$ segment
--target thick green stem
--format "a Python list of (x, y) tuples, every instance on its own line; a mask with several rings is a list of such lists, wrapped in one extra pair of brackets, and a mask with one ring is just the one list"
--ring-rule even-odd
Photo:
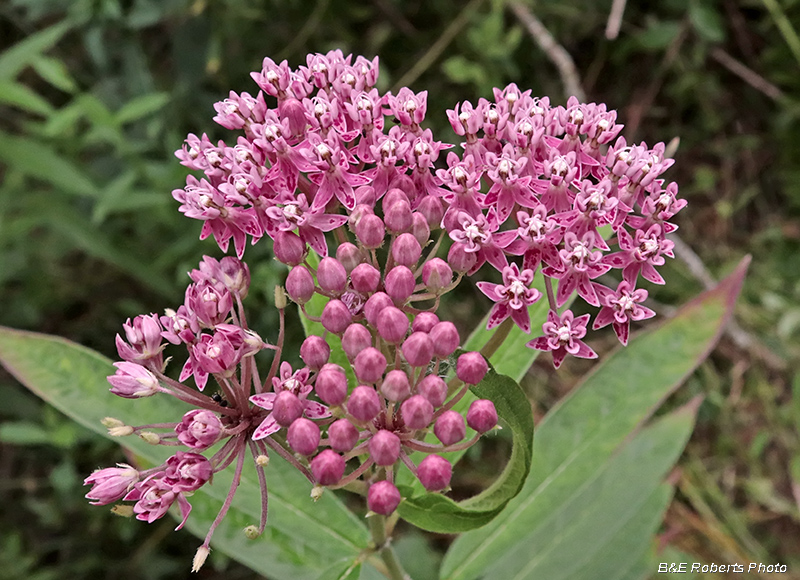
[(488, 341), (484, 345), (479, 352), (488, 360), (489, 360), (506, 339), (514, 325), (512, 318), (507, 318), (501, 323)]
[(381, 558), (386, 566), (386, 576), (392, 580), (409, 580), (409, 577), (406, 575), (397, 559), (396, 555), (388, 543), (386, 531), (386, 516), (376, 514), (369, 517), (369, 525), (373, 541), (376, 547), (376, 552), (380, 554)]

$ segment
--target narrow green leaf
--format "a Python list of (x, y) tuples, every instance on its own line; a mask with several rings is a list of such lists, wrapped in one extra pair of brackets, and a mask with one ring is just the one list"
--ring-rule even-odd
[(51, 184), (57, 189), (74, 195), (96, 197), (99, 193), (98, 189), (92, 181), (86, 177), (83, 171), (46, 144), (23, 137), (18, 137), (0, 132), (0, 160), (17, 170), (31, 177)]
[(361, 564), (358, 559), (354, 560), (349, 558), (337, 562), (321, 574), (316, 580), (359, 580), (361, 572)]
[(124, 124), (135, 121), (157, 112), (169, 102), (170, 96), (168, 93), (159, 92), (147, 94), (134, 98), (123, 106), (115, 115), (116, 121), (120, 124)]
[[(259, 520), (260, 494), (255, 473), (249, 469), (245, 471), (230, 512), (215, 534), (212, 546), (259, 572), (277, 580), (316, 580), (334, 563), (348, 557), (352, 563), (368, 545), (369, 534), (364, 525), (331, 493), (327, 493), (316, 503), (309, 498), (310, 486), (303, 476), (275, 455), (266, 471), (270, 493), (268, 526), (264, 535), (256, 540), (247, 540), (241, 529)], [(131, 401), (108, 394), (105, 377), (114, 371), (109, 360), (90, 350), (61, 338), (0, 328), (0, 362), (19, 380), (38, 395), (81, 424), (107, 437), (99, 421), (106, 416), (114, 416), (132, 425), (178, 420), (187, 407), (167, 396)], [(205, 486), (190, 498), (193, 508), (187, 527), (199, 537), (203, 537), (227, 494), (232, 469), (214, 475), (214, 484)], [(170, 450), (146, 444), (138, 438), (125, 438), (117, 441), (147, 462), (158, 465), (168, 454)]]
[(8, 422), (0, 425), (0, 441), (10, 444), (21, 445), (37, 445), (50, 443), (50, 439), (48, 431), (35, 423), (24, 421), (19, 421), (15, 422)]
[(426, 530), (443, 533), (455, 533), (477, 528), (491, 521), (521, 489), (530, 470), (533, 445), (533, 422), (529, 403), (524, 393), (515, 381), (490, 369), (483, 381), (470, 389), (477, 398), (492, 400), (495, 405), (498, 415), (512, 432), (513, 442), (512, 452), (505, 469), (491, 486), (478, 495), (460, 502), (456, 502), (444, 495), (431, 493), (416, 494), (413, 486), (401, 486), (401, 491), (405, 497), (398, 509), (400, 516), (414, 525)]
[(32, 66), (40, 77), (56, 88), (68, 93), (72, 93), (76, 92), (78, 88), (76, 83), (65, 64), (59, 59), (46, 56), (39, 56), (31, 62)]
[(677, 316), (658, 328), (636, 336), (625, 349), (621, 349), (600, 363), (584, 383), (550, 412), (539, 427), (536, 435), (531, 473), (522, 491), (502, 514), (483, 529), (465, 534), (453, 544), (444, 561), (441, 577), (450, 580), (463, 580), (476, 578), (505, 558), (516, 548), (520, 539), (526, 537), (581, 494), (584, 484), (602, 470), (614, 452), (683, 381), (707, 355), (715, 343), (731, 313), (750, 258), (744, 260), (734, 273), (712, 290), (703, 294), (682, 308)]
[(68, 21), (63, 21), (57, 24), (29, 36), (4, 52), (0, 56), (0, 79), (11, 80), (42, 53), (56, 44), (67, 31), (74, 25)]
[(4, 103), (32, 113), (47, 117), (51, 115), (54, 110), (51, 104), (39, 95), (24, 85), (11, 81), (0, 81), (0, 103)]

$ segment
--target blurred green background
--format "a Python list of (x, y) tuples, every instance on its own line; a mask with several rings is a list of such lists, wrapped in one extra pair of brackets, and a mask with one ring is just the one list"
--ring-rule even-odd
[[(248, 72), (260, 69), (263, 56), (304, 65), (306, 53), (334, 49), (381, 58), (381, 91), (403, 86), (429, 91), (428, 123), (440, 140), (455, 140), (443, 112), (457, 102), (491, 96), (491, 88), (512, 82), (561, 104), (567, 99), (559, 71), (505, 1), (377, 0), (357, 3), (340, 0), (3, 0), (0, 11), (0, 324), (61, 335), (115, 357), (113, 338), (125, 318), (180, 305), (187, 273), (204, 254), (220, 255), (214, 243), (198, 241), (200, 223), (181, 217), (169, 192), (182, 186), (187, 172), (172, 155), (188, 132), (231, 140), (231, 134), (212, 123), (213, 105), (231, 90), (257, 92)], [(696, 253), (668, 264), (663, 273), (669, 284), (651, 291), (662, 315), (703, 289), (703, 274), (719, 279), (747, 252), (755, 256), (737, 311), (738, 325), (670, 404), (679, 405), (698, 393), (705, 396), (694, 435), (673, 477), (679, 489), (654, 548), (657, 562), (681, 557), (701, 562), (782, 562), (800, 576), (800, 377), (795, 371), (800, 355), (800, 6), (798, 0), (665, 0), (657, 4), (628, 2), (616, 40), (605, 38), (612, 0), (543, 0), (525, 5), (574, 59), (586, 97), (618, 109), (627, 140), (681, 141), (668, 179), (677, 180), (690, 205), (679, 217), (681, 239)], [(173, 534), (171, 520), (149, 525), (113, 517), (83, 500), (82, 478), (95, 468), (122, 460), (115, 446), (77, 427), (0, 372), (0, 578), (42, 580), (61, 578), (183, 578), (198, 542), (186, 533)], [(247, 308), (253, 328), (272, 327), (271, 288), (283, 273), (262, 245), (246, 250), (254, 281)], [(548, 360), (538, 361), (523, 382), (540, 418), (589, 368), (579, 361), (554, 374)], [(214, 552), (198, 578), (255, 578), (255, 574)], [(453, 318), (465, 320), (481, 297), (471, 288), (446, 307)], [(407, 534), (398, 550), (418, 555), (423, 537)], [(611, 348), (614, 338), (599, 334), (592, 343), (599, 351)], [(449, 539), (440, 537), (432, 545), (445, 548)], [(425, 565), (414, 579), (427, 579)]]

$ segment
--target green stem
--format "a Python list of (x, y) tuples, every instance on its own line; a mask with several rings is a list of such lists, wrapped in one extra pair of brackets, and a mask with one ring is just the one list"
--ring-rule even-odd
[(376, 551), (379, 553), (386, 567), (386, 576), (392, 580), (410, 580), (403, 570), (398, 561), (396, 555), (389, 544), (386, 532), (386, 516), (375, 514), (369, 518), (369, 525)]
[(490, 338), (481, 349), (480, 352), (488, 361), (492, 357), (508, 336), (514, 325), (513, 320), (509, 317), (504, 320), (497, 328)]

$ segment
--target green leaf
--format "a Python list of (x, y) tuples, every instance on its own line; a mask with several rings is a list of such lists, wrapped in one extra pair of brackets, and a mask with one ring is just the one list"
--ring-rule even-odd
[(648, 26), (647, 29), (638, 34), (636, 38), (642, 47), (649, 50), (661, 50), (666, 49), (681, 32), (681, 23), (678, 21), (651, 21)]
[[(258, 522), (260, 510), (260, 494), (255, 473), (249, 469), (245, 471), (230, 512), (215, 533), (212, 546), (259, 572), (277, 580), (316, 580), (335, 562), (348, 558), (354, 563), (369, 543), (369, 534), (365, 526), (331, 493), (327, 493), (315, 504), (309, 497), (310, 485), (302, 475), (274, 454), (266, 472), (270, 494), (268, 526), (263, 536), (256, 540), (247, 540), (242, 531), (245, 526)], [(99, 421), (106, 416), (115, 416), (132, 425), (179, 420), (187, 406), (169, 397), (155, 397), (133, 401), (109, 395), (105, 377), (114, 371), (109, 360), (90, 350), (61, 338), (19, 331), (0, 327), (0, 362), (19, 380), (38, 395), (81, 424), (107, 437)], [(215, 475), (214, 482), (198, 491), (190, 498), (193, 508), (187, 527), (199, 537), (203, 537), (225, 498), (233, 471), (229, 469)], [(148, 445), (138, 438), (116, 440), (147, 463), (158, 465), (169, 455), (169, 449)]]
[(7, 50), (0, 55), (0, 80), (12, 80), (18, 73), (35, 60), (44, 52), (56, 44), (67, 31), (74, 25), (68, 21), (63, 21), (57, 24), (31, 35)]
[(31, 63), (37, 74), (50, 84), (55, 87), (67, 93), (72, 93), (76, 92), (78, 88), (76, 83), (65, 64), (60, 60), (55, 58), (44, 56), (40, 56)]
[(24, 85), (15, 82), (5, 81), (0, 81), (0, 103), (11, 105), (23, 110), (46, 117), (50, 116), (54, 110), (51, 104), (39, 95)]
[(722, 18), (713, 4), (703, 0), (695, 0), (689, 3), (688, 17), (691, 23), (694, 28), (701, 37), (707, 41), (716, 43), (725, 41), (725, 30)]
[[(555, 535), (546, 526), (567, 521), (568, 508), (582, 496), (585, 484), (603, 471), (618, 448), (686, 378), (710, 352), (731, 313), (749, 262), (747, 257), (736, 271), (712, 290), (703, 294), (682, 308), (677, 316), (655, 329), (634, 337), (626, 348), (617, 351), (600, 363), (578, 388), (551, 410), (537, 430), (531, 472), (523, 489), (503, 513), (483, 529), (465, 534), (453, 544), (444, 561), (441, 577), (450, 580), (473, 579), (504, 562), (518, 548), (520, 540), (534, 534)], [(528, 542), (527, 560), (532, 553)], [(501, 574), (496, 577), (512, 578)]]
[(0, 425), (0, 441), (10, 444), (21, 445), (37, 445), (50, 443), (50, 437), (48, 431), (37, 424), (25, 421), (19, 421), (15, 422), (8, 422)]
[(530, 405), (524, 393), (515, 381), (490, 369), (483, 381), (470, 389), (477, 398), (492, 400), (499, 416), (512, 432), (513, 442), (512, 452), (505, 469), (489, 488), (471, 498), (457, 502), (441, 494), (428, 493), (414, 495), (414, 487), (402, 486), (401, 491), (405, 497), (397, 510), (401, 517), (416, 526), (426, 530), (442, 533), (462, 532), (482, 526), (491, 521), (522, 488), (531, 466), (531, 456), (533, 448), (533, 423)]
[(85, 176), (82, 170), (77, 167), (46, 144), (23, 137), (18, 137), (0, 132), (0, 160), (17, 170), (33, 178), (52, 184), (56, 189), (76, 195), (94, 197), (99, 195), (98, 189), (92, 181)]
[(169, 93), (159, 92), (147, 94), (134, 98), (123, 106), (115, 115), (116, 121), (120, 124), (124, 124), (139, 120), (158, 111), (166, 105), (170, 99)]

